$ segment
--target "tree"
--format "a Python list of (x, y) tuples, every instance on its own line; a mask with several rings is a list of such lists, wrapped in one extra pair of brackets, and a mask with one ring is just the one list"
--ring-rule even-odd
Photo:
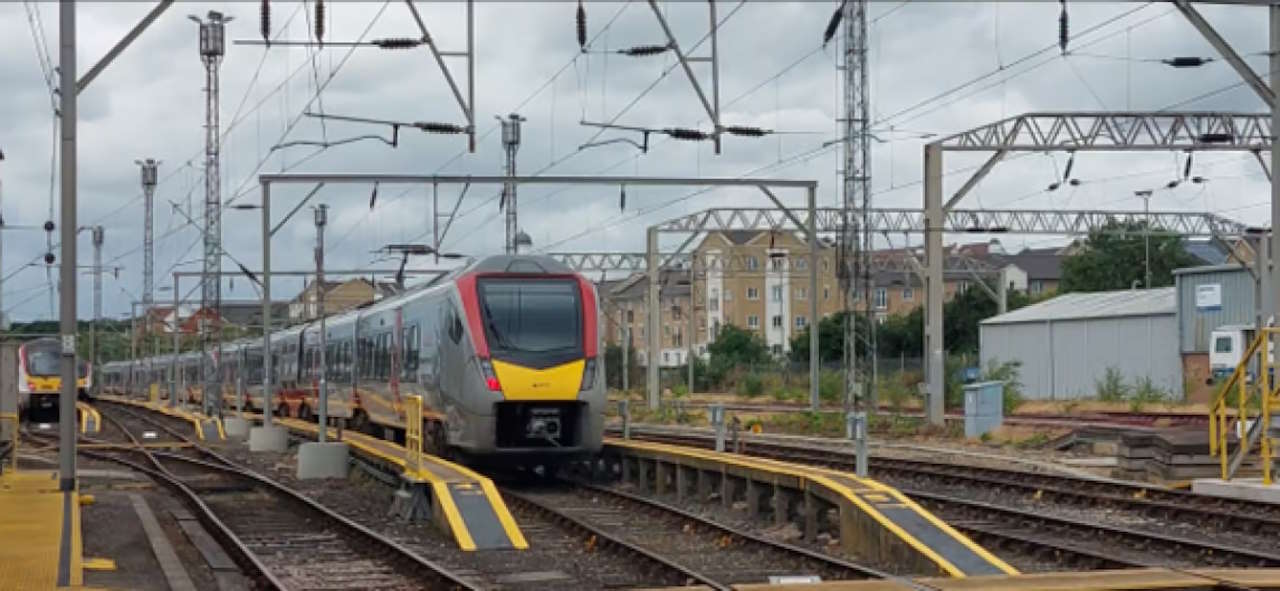
[[(842, 311), (823, 318), (819, 321), (819, 357), (822, 362), (839, 362), (843, 361), (845, 320), (846, 314)], [(790, 344), (791, 360), (799, 362), (807, 362), (809, 358), (809, 327), (807, 326), (792, 337)], [(869, 327), (865, 314), (855, 314), (857, 324), (856, 331), (858, 335), (868, 335)], [(858, 347), (860, 355), (866, 356), (864, 340)]]
[(758, 332), (742, 329), (732, 325), (724, 325), (720, 329), (713, 342), (708, 345), (708, 350), (713, 366), (717, 361), (732, 365), (765, 363), (770, 360), (769, 349)]
[[(1063, 273), (1059, 291), (1099, 291), (1127, 289), (1145, 282), (1145, 222), (1124, 223), (1112, 221), (1103, 228), (1090, 233), (1079, 252), (1065, 258), (1063, 262)], [(1152, 285), (1144, 287), (1157, 287), (1174, 285), (1173, 270), (1196, 264), (1196, 259), (1185, 250), (1181, 237), (1176, 235), (1154, 235), (1149, 236)]]

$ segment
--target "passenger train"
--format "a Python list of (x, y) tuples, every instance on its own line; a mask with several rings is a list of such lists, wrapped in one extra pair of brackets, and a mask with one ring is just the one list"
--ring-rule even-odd
[[(599, 307), (595, 285), (563, 264), (544, 256), (506, 255), (483, 258), (408, 291), (326, 319), (325, 365), (331, 408), (351, 417), (351, 428), (386, 437), (403, 438), (406, 395), (423, 397), (424, 445), (434, 453), (475, 461), (544, 463), (588, 457), (601, 449), (605, 398)], [(269, 336), (273, 387), (272, 412), (310, 420), (318, 406), (319, 322), (278, 330)], [(264, 351), (261, 337), (223, 345), (221, 370), (223, 408), (233, 408), (240, 392), (248, 409), (263, 410)], [(106, 363), (102, 372), (104, 391), (121, 395), (167, 398), (171, 355), (138, 361)], [(200, 353), (177, 355), (177, 385), (180, 399), (201, 402)]]
[[(40, 338), (21, 344), (18, 349), (18, 406), (20, 415), (31, 421), (42, 422), (56, 422), (59, 418), (59, 397), (61, 386), (61, 342), (55, 338)], [(91, 365), (82, 361), (77, 368), (77, 397), (84, 398), (92, 386)]]

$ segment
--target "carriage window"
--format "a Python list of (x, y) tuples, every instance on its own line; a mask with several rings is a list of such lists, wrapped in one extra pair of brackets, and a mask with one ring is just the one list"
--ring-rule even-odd
[(420, 346), (420, 333), (418, 325), (412, 325), (404, 330), (404, 339), (402, 347), (404, 352), (402, 367), (402, 379), (409, 382), (415, 381), (419, 362)]
[(450, 306), (447, 319), (447, 324), (448, 334), (453, 343), (458, 344), (463, 334), (463, 327), (456, 311), (452, 306)]

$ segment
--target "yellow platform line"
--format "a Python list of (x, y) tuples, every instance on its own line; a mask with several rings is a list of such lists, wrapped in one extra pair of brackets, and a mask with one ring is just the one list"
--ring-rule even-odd
[[(945, 573), (956, 578), (967, 577), (965, 573), (922, 541), (891, 520), (864, 499), (857, 493), (877, 492), (891, 495), (942, 530), (1001, 570), (1012, 575), (1018, 571), (907, 498), (895, 489), (868, 478), (861, 478), (849, 473), (788, 463), (764, 458), (757, 458), (650, 442), (606, 438), (606, 444), (640, 450), (652, 450), (674, 455), (680, 455), (787, 475), (798, 479), (802, 482), (810, 481), (838, 494), (873, 519), (888, 531), (934, 563)], [(866, 488), (855, 490), (832, 479), (832, 475), (853, 480)]]
[[(528, 549), (528, 543), (506, 504), (490, 479), (466, 467), (435, 456), (424, 455), (423, 459), (459, 476), (455, 478), (443, 477), (430, 470), (410, 471), (403, 452), (398, 455), (386, 452), (363, 440), (368, 435), (346, 432), (343, 441), (369, 455), (397, 466), (407, 478), (426, 483), (431, 487), (452, 533), (463, 551), (474, 551), (476, 547), (474, 540), (449, 490), (449, 484), (478, 484), (484, 492), (494, 513), (515, 549)], [(315, 435), (318, 431), (318, 425), (291, 418), (279, 418), (274, 422)], [(401, 446), (389, 441), (376, 440), (385, 445), (403, 450)], [(337, 437), (335, 428), (328, 428), (328, 432), (335, 441)]]

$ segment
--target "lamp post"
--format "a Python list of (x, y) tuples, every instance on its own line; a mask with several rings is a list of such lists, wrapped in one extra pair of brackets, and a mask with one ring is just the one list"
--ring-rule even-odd
[(1153, 190), (1136, 190), (1135, 195), (1144, 200), (1144, 215), (1145, 219), (1144, 226), (1144, 268), (1145, 272), (1144, 279), (1144, 289), (1152, 289), (1152, 283), (1150, 261), (1150, 218), (1149, 201), (1153, 194)]

